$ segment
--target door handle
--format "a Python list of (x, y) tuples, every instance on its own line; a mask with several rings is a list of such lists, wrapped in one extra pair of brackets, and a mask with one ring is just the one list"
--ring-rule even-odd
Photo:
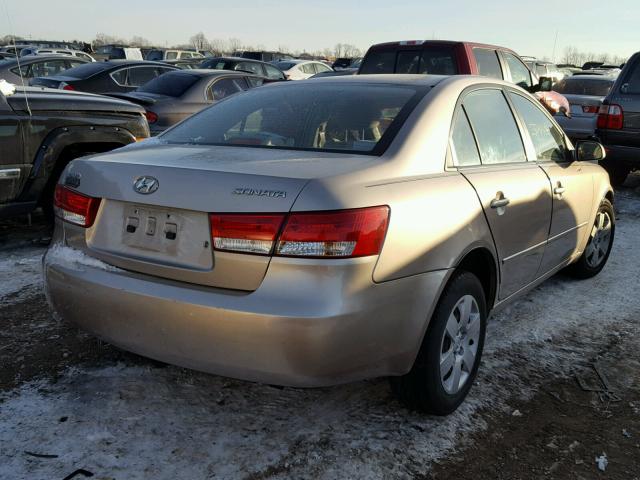
[(501, 197), (503, 198), (497, 198), (492, 200), (490, 204), (490, 207), (494, 209), (505, 207), (511, 202), (508, 198)]
[(559, 181), (553, 191), (555, 195), (562, 195), (565, 191), (565, 189), (560, 181)]

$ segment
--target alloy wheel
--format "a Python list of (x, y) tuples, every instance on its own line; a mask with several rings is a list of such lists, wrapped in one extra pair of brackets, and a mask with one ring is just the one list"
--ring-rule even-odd
[(587, 264), (592, 268), (597, 268), (604, 260), (610, 247), (612, 227), (612, 222), (608, 212), (604, 211), (599, 211), (597, 217), (591, 232), (589, 242), (586, 248), (585, 257)]

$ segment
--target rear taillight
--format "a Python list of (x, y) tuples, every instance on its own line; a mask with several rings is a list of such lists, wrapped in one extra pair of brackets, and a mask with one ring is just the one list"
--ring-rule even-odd
[(616, 104), (611, 104), (609, 105), (601, 105), (599, 109), (597, 120), (597, 127), (603, 129), (623, 129), (624, 117), (622, 107)]
[(65, 82), (61, 82), (61, 83), (59, 86), (60, 89), (70, 91), (75, 91), (75, 89), (72, 85), (68, 84)]
[(54, 211), (57, 216), (67, 222), (87, 228), (93, 225), (101, 200), (102, 199), (87, 196), (74, 191), (62, 185), (57, 185), (54, 194)]
[(384, 206), (377, 207), (330, 212), (291, 213), (288, 218), (276, 248), (276, 255), (289, 256), (330, 257), (358, 257), (378, 254), (381, 249), (387, 228), (390, 207)]
[(582, 107), (583, 113), (589, 113), (594, 114), (599, 112), (599, 107), (595, 105), (583, 105)]
[(218, 250), (231, 251), (267, 255), (271, 253), (285, 216), (285, 214), (210, 214), (211, 230), (214, 248)]
[(328, 258), (342, 258), (359, 257), (380, 254), (389, 222), (389, 207), (385, 206), (376, 207), (326, 212), (313, 212), (282, 214), (211, 214), (210, 219), (214, 248), (218, 250), (278, 256)]
[(150, 123), (151, 124), (157, 122), (158, 118), (158, 116), (156, 113), (147, 110), (144, 114), (149, 124)]

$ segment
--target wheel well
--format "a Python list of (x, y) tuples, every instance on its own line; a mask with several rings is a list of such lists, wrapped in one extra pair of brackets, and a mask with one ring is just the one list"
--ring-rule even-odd
[(614, 195), (612, 191), (607, 191), (606, 195), (605, 193), (605, 197), (613, 206), (614, 200)]
[(497, 286), (498, 277), (494, 258), (490, 251), (484, 248), (477, 248), (468, 253), (459, 264), (457, 268), (474, 274), (480, 281), (483, 287), (485, 293), (485, 297), (488, 310), (492, 310), (494, 302)]

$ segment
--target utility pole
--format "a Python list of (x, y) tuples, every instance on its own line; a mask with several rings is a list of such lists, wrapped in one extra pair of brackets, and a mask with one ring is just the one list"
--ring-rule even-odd
[(556, 30), (554, 43), (553, 47), (552, 58), (552, 62), (555, 63), (555, 56), (556, 48), (558, 37), (558, 30)]

